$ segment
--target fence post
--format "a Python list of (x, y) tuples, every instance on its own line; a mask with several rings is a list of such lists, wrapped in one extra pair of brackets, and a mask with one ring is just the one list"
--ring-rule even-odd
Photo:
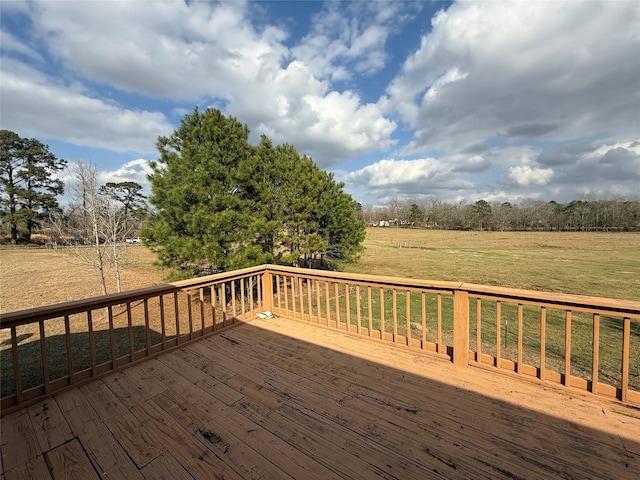
[(273, 311), (273, 277), (271, 271), (265, 268), (262, 278), (262, 297), (265, 311)]
[(454, 290), (453, 295), (453, 364), (461, 366), (468, 366), (469, 336), (469, 295), (467, 291), (459, 290)]

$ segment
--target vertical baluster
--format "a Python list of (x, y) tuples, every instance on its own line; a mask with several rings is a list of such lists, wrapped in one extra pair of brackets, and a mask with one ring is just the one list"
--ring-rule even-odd
[(91, 377), (95, 376), (96, 360), (95, 346), (95, 342), (93, 328), (92, 315), (92, 311), (88, 309), (87, 314), (88, 329), (89, 339), (89, 346), (91, 365)]
[(293, 318), (295, 318), (297, 313), (296, 294), (297, 287), (296, 282), (296, 278), (298, 277), (291, 276), (290, 283), (291, 281), (291, 288), (290, 286), (291, 296), (291, 303), (293, 315)]
[(226, 282), (224, 282), (220, 284), (221, 296), (222, 320), (223, 318), (223, 327), (227, 327), (227, 310), (226, 289)]
[(107, 308), (107, 317), (109, 320), (109, 346), (111, 349), (111, 367), (112, 369), (116, 368), (116, 344), (115, 333), (113, 329), (113, 309), (110, 304)]
[(326, 316), (327, 326), (329, 326), (331, 321), (330, 306), (329, 284), (327, 280), (325, 283), (325, 296)]
[(162, 350), (166, 350), (166, 324), (164, 306), (163, 295), (159, 295), (158, 299), (159, 301), (159, 307), (161, 326), (161, 334)]
[[(258, 284), (258, 277), (256, 276), (251, 276), (248, 281), (249, 291), (249, 305), (251, 314), (253, 315), (254, 309), (254, 287), (253, 289), (254, 281)], [(258, 289), (258, 293), (260, 291), (259, 287)]]
[(191, 290), (187, 290), (186, 292), (187, 300), (187, 312), (188, 316), (189, 334), (190, 341), (193, 337), (193, 325), (192, 304), (192, 299)]
[[(67, 355), (67, 365), (70, 383), (72, 386), (75, 382), (75, 376), (73, 362), (73, 355), (71, 341), (70, 325), (69, 316), (65, 314), (64, 318), (65, 330), (65, 339)], [(110, 330), (113, 330), (112, 323), (110, 325)], [(115, 369), (115, 362), (114, 367)]]
[(476, 335), (477, 339), (476, 354), (476, 362), (481, 363), (482, 361), (482, 343), (481, 336), (482, 338), (481, 323), (481, 299), (477, 297), (476, 302)]
[(446, 353), (446, 349), (443, 344), (442, 337), (442, 296), (439, 292), (437, 295), (437, 349), (438, 353)]
[(546, 374), (546, 307), (542, 306), (541, 309), (541, 314), (540, 318), (541, 322), (540, 327), (540, 362), (539, 377), (541, 380), (545, 380)]
[(236, 320), (237, 316), (236, 294), (235, 284), (236, 284), (235, 280), (233, 280), (229, 283), (231, 283), (231, 298), (232, 310), (231, 323), (234, 324)]
[(146, 344), (147, 356), (150, 356), (151, 352), (151, 346), (150, 325), (148, 305), (148, 300), (146, 297), (143, 301), (144, 318), (145, 324), (145, 336)]
[(307, 293), (308, 313), (308, 317), (310, 323), (312, 320), (312, 284), (312, 279), (308, 278), (307, 281)]
[(346, 295), (345, 299), (346, 317), (346, 331), (349, 332), (350, 330), (351, 319), (350, 308), (350, 288), (349, 284), (345, 283), (345, 291)]
[(407, 331), (406, 336), (407, 345), (411, 348), (411, 341), (412, 337), (411, 332), (411, 315), (410, 296), (410, 292), (408, 289), (406, 292), (406, 327)]
[(336, 320), (336, 328), (339, 329), (340, 327), (340, 315), (339, 304), (340, 306), (339, 297), (339, 286), (338, 282), (335, 282), (334, 285), (335, 306)]
[(241, 298), (241, 315), (242, 321), (246, 321), (245, 309), (246, 311), (245, 285), (246, 285), (245, 278), (241, 278), (240, 280)]
[(500, 369), (501, 366), (501, 302), (496, 300), (496, 355), (495, 366)]
[(571, 386), (571, 328), (572, 314), (571, 310), (565, 310), (565, 357), (564, 380), (564, 386)]
[(423, 350), (426, 349), (427, 335), (426, 312), (426, 293), (422, 291), (421, 296), (421, 310), (422, 330), (421, 347)]
[(321, 284), (319, 280), (315, 280), (316, 296), (316, 304), (317, 312), (318, 324), (321, 324), (321, 297), (320, 292), (321, 288)]
[(275, 275), (276, 281), (277, 301), (277, 305), (278, 309), (281, 309), (282, 307), (281, 286), (281, 282), (280, 275)]
[(380, 305), (380, 338), (384, 340), (386, 331), (385, 333), (386, 328), (385, 327), (385, 319), (384, 296), (384, 288), (380, 286), (380, 293), (379, 297)]
[(357, 321), (356, 332), (359, 336), (361, 333), (361, 305), (360, 286), (358, 283), (356, 286), (356, 313)]
[(173, 292), (174, 306), (175, 319), (176, 327), (176, 345), (180, 343), (180, 328), (179, 313), (179, 309), (178, 292)]
[[(264, 305), (262, 302), (262, 290), (265, 288), (262, 281), (264, 277), (261, 275), (256, 275), (255, 278), (256, 285), (257, 301), (256, 309), (260, 312), (264, 312)], [(254, 311), (253, 304), (253, 282), (251, 282), (251, 311)], [(269, 295), (273, 295), (273, 292), (269, 292)]]
[(131, 309), (131, 304), (127, 301), (126, 306), (128, 329), (129, 344), (130, 352), (130, 362), (134, 362), (134, 344), (133, 329)]
[(287, 312), (287, 316), (289, 314), (288, 297), (288, 291), (287, 293), (288, 287), (288, 283), (287, 276), (283, 276), (283, 287), (284, 299), (285, 311)]
[(599, 354), (600, 332), (600, 314), (593, 314), (593, 340), (592, 363), (592, 376), (591, 393), (598, 394), (599, 370)]
[(44, 320), (39, 320), (40, 346), (42, 366), (43, 378), (44, 384), (45, 394), (49, 393), (50, 389), (49, 369), (47, 357), (46, 340), (44, 324)]
[(629, 380), (629, 374), (630, 334), (630, 326), (631, 318), (623, 318), (623, 337), (622, 360), (622, 366), (621, 371), (622, 375), (621, 382), (621, 402), (628, 402)]
[(522, 373), (523, 351), (523, 304), (518, 304), (517, 316), (518, 322), (517, 352), (517, 360), (516, 373)]
[(398, 332), (397, 319), (397, 290), (394, 288), (392, 291), (392, 312), (393, 334), (393, 343), (397, 343)]
[(200, 287), (199, 290), (200, 313), (201, 323), (201, 335), (204, 335), (205, 330), (205, 326), (204, 295), (204, 287)]
[(16, 399), (18, 404), (22, 403), (22, 394), (21, 379), (19, 365), (19, 358), (18, 351), (17, 338), (16, 327), (11, 327), (11, 335), (12, 355), (14, 374), (14, 381), (16, 393)]
[(299, 296), (300, 316), (301, 320), (303, 320), (304, 316), (304, 296), (303, 285), (303, 281), (302, 277), (298, 277), (298, 292)]
[(215, 285), (211, 285), (210, 289), (211, 299), (211, 307), (212, 317), (213, 329), (215, 332), (216, 328), (217, 319), (216, 310), (216, 293), (217, 285), (213, 284)]
[(368, 312), (368, 336), (371, 337), (372, 335), (373, 326), (372, 317), (372, 291), (371, 286), (367, 286), (367, 290)]

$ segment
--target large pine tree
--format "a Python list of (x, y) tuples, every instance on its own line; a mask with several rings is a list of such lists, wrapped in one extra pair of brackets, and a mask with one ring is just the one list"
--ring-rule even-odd
[(66, 161), (58, 158), (49, 151), (48, 147), (35, 139), (22, 138), (14, 132), (7, 130), (0, 130), (0, 174), (1, 214), (2, 220), (10, 225), (12, 243), (18, 242), (18, 226), (24, 223), (26, 240), (30, 241), (33, 228), (52, 211), (59, 207), (55, 196), (62, 194), (64, 189), (63, 181), (55, 178), (55, 173), (65, 167)]
[(217, 109), (208, 109), (202, 113), (197, 110), (184, 117), (179, 128), (169, 137), (159, 137), (158, 144), (160, 159), (152, 165), (150, 202), (157, 208), (144, 234), (164, 264), (176, 268), (183, 277), (273, 262), (298, 265), (335, 267), (338, 260), (355, 261), (362, 249), (361, 244), (364, 238), (364, 225), (355, 216), (356, 203), (342, 189), (343, 185), (336, 183), (331, 175), (319, 169), (311, 159), (298, 153), (292, 145), (274, 146), (265, 135), (258, 146), (248, 144), (248, 129), (234, 118), (225, 116)]

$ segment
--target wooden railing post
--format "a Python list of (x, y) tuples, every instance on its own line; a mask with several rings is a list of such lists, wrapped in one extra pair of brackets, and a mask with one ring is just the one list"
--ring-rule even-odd
[(262, 297), (265, 311), (273, 311), (273, 276), (270, 270), (266, 269), (263, 274), (262, 283)]
[(453, 364), (461, 366), (468, 366), (469, 336), (469, 295), (467, 291), (459, 290), (454, 290), (453, 295)]

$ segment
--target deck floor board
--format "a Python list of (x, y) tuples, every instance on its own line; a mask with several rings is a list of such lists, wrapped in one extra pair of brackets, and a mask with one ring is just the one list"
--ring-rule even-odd
[(640, 479), (640, 410), (572, 389), (479, 368), (461, 368), (432, 355), (296, 321), (277, 319), (252, 321), (64, 393), (2, 418), (2, 478), (71, 478), (83, 475), (132, 479), (192, 478), (291, 479), (540, 478)]

